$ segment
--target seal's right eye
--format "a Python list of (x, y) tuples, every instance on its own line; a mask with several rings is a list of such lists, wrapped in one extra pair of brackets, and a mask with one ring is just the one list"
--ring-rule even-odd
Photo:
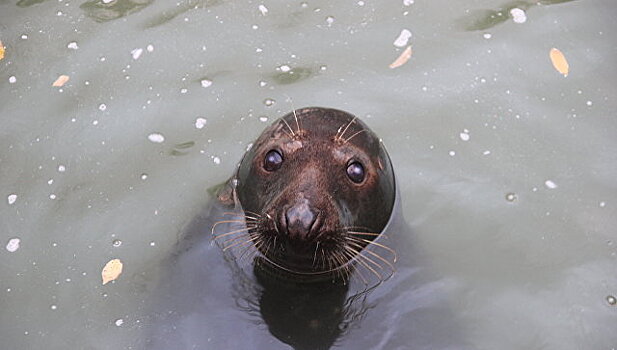
[(264, 168), (265, 170), (270, 172), (278, 170), (282, 164), (283, 160), (283, 158), (280, 152), (276, 150), (271, 150), (266, 154), (264, 162)]

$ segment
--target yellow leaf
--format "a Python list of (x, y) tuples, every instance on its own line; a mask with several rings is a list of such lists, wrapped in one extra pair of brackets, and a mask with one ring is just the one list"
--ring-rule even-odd
[(565, 77), (568, 75), (569, 71), (569, 65), (565, 57), (561, 51), (553, 47), (550, 51), (550, 58), (553, 65), (555, 69)]
[(61, 75), (56, 79), (52, 85), (54, 87), (62, 87), (65, 83), (69, 81), (70, 77), (66, 75)]
[(118, 259), (111, 260), (103, 267), (102, 274), (103, 285), (118, 278), (122, 272), (123, 266), (122, 262)]
[(1, 41), (0, 42), (0, 59), (1, 61), (4, 57), (5, 49)]
[(389, 68), (393, 69), (401, 66), (405, 64), (411, 57), (412, 53), (411, 46), (408, 46), (401, 54), (396, 60), (389, 65)]

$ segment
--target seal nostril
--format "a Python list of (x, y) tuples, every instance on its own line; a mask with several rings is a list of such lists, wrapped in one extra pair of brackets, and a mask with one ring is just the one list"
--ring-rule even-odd
[(310, 207), (306, 203), (302, 203), (293, 206), (285, 211), (284, 218), (286, 229), (290, 237), (297, 238), (302, 238), (306, 239), (313, 230), (313, 227), (318, 217)]

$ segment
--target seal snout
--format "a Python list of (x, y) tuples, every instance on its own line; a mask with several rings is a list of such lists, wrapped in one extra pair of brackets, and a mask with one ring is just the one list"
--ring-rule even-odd
[(310, 239), (317, 235), (320, 226), (319, 211), (311, 208), (307, 201), (303, 201), (293, 205), (285, 210), (283, 215), (281, 217), (282, 230), (287, 233), (291, 239), (309, 240)]

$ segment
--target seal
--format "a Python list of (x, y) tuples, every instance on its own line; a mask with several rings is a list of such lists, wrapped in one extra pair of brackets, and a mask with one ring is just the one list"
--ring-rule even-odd
[[(234, 203), (241, 208), (213, 225), (212, 233), (223, 249), (242, 248), (242, 256), (251, 248), (260, 255), (260, 261), (277, 270), (306, 277), (337, 274), (348, 279), (355, 262), (382, 278), (380, 271), (386, 265), (394, 269), (392, 265), (396, 257), (394, 250), (376, 241), (392, 216), (396, 193), (394, 171), (388, 154), (381, 140), (360, 119), (349, 113), (335, 109), (311, 107), (292, 111), (266, 128), (243, 157), (236, 172), (218, 194), (219, 201), (230, 204)], [(247, 227), (217, 232), (217, 224), (243, 221)], [(366, 250), (366, 246), (374, 246), (376, 250)]]

